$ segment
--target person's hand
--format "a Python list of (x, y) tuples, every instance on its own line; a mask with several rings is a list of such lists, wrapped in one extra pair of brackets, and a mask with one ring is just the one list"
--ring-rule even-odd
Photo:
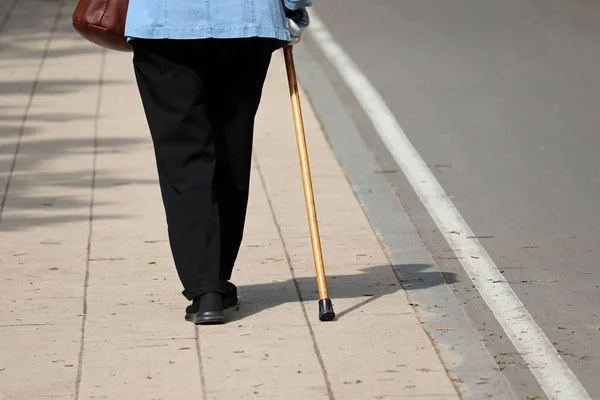
[(294, 11), (286, 10), (286, 15), (288, 19), (288, 27), (290, 32), (291, 38), (290, 45), (294, 45), (300, 42), (303, 31), (308, 27), (310, 22), (309, 15), (305, 7)]

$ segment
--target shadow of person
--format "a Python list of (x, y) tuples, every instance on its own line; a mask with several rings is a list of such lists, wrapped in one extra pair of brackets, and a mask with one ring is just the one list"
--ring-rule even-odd
[[(336, 319), (342, 318), (358, 310), (371, 302), (400, 290), (412, 291), (423, 290), (440, 285), (457, 282), (457, 278), (454, 273), (438, 271), (432, 264), (403, 264), (394, 266), (382, 265), (363, 268), (359, 274), (337, 274), (328, 276), (328, 287), (330, 296), (335, 305), (335, 299), (364, 299), (357, 303), (345, 309), (337, 309)], [(318, 295), (315, 277), (298, 277), (293, 279), (263, 283), (240, 285), (237, 290), (241, 300), (239, 306), (228, 311), (228, 320), (233, 322), (287, 303), (302, 301), (303, 302), (318, 301)]]

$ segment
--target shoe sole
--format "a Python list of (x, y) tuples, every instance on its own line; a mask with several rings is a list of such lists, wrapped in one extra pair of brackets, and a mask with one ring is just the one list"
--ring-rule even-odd
[[(223, 324), (225, 322), (224, 313), (221, 311), (207, 311), (209, 312), (186, 313), (185, 318), (186, 321), (192, 322), (197, 325)], [(235, 297), (231, 296), (224, 300), (224, 308), (227, 309), (237, 306), (240, 302), (240, 297), (236, 296)]]
[(186, 314), (185, 319), (188, 321), (192, 322), (197, 325), (223, 324), (225, 322), (224, 313), (221, 311), (209, 311), (205, 312), (200, 312), (192, 314)]

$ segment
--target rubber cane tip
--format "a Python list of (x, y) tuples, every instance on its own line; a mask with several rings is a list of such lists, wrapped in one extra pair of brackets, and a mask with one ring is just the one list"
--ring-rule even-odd
[(332, 303), (330, 299), (322, 299), (320, 300), (319, 301), (319, 320), (322, 321), (330, 321), (334, 319), (335, 317), (335, 312), (334, 312)]

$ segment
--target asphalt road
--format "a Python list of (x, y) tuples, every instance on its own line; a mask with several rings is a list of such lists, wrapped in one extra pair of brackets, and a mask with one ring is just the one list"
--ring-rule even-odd
[[(600, 396), (600, 170), (600, 2), (589, 0), (562, 1), (504, 0), (458, 0), (450, 2), (426, 0), (329, 0), (316, 3), (316, 12), (340, 44), (376, 88), (466, 220), (500, 269), (520, 299), (593, 399)], [(447, 256), (448, 248), (402, 177), (390, 172), (385, 177), (398, 188), (399, 197), (442, 270), (457, 273), (460, 281), (450, 284), (499, 364), (519, 364), (518, 355), (512, 355), (502, 332), (477, 294), (467, 289), (468, 278), (460, 270), (460, 265)], [(338, 90), (354, 113), (367, 143), (375, 151), (384, 168), (394, 171), (393, 161), (343, 85), (337, 80)], [(519, 397), (540, 393), (531, 376), (510, 368), (505, 371)]]

